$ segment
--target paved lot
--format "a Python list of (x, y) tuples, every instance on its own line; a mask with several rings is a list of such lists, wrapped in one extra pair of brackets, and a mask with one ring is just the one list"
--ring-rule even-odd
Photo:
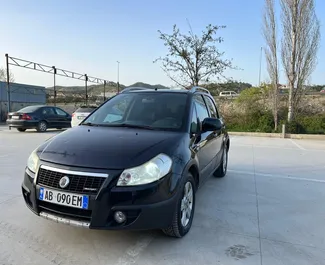
[(191, 232), (183, 239), (172, 239), (164, 236), (160, 231), (126, 232), (84, 230), (50, 222), (37, 217), (25, 207), (21, 194), (20, 187), (26, 161), (30, 152), (40, 143), (59, 131), (55, 131), (42, 134), (34, 132), (19, 133), (15, 130), (9, 131), (4, 127), (0, 127), (0, 264), (63, 264), (137, 264), (141, 265), (162, 264), (224, 264), (303, 265), (324, 264), (325, 256), (325, 159), (325, 141), (297, 140), (266, 138), (232, 137), (228, 175), (223, 179), (210, 178), (198, 192), (195, 216)]

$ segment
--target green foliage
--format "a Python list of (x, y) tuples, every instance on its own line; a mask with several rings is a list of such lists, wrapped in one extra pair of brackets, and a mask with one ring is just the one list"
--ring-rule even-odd
[(325, 114), (317, 114), (319, 115), (298, 116), (294, 120), (289, 123), (286, 124), (286, 129), (288, 133), (301, 134), (325, 134)]
[(225, 119), (227, 127), (229, 131), (254, 132), (272, 132), (274, 125), (273, 116), (271, 112), (269, 111), (262, 111), (258, 109), (252, 111), (248, 114), (244, 113), (226, 117)]

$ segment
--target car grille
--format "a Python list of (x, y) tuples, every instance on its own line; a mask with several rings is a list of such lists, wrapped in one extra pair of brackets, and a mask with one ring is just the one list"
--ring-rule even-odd
[[(57, 189), (79, 193), (92, 195), (97, 194), (102, 185), (106, 179), (105, 177), (83, 176), (67, 174), (46, 169), (40, 167), (38, 174), (37, 180), (37, 184), (39, 184), (43, 186), (50, 187)], [(60, 179), (65, 176), (69, 177), (70, 181), (69, 185), (65, 189), (60, 188), (59, 183)]]

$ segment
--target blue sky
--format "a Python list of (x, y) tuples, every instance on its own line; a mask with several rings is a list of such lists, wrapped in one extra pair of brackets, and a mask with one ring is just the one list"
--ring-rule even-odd
[[(220, 44), (220, 50), (225, 51), (225, 58), (232, 58), (235, 65), (243, 69), (242, 71), (227, 71), (227, 76), (239, 81), (250, 82), (255, 86), (258, 82), (260, 47), (264, 45), (261, 30), (262, 15), (264, 4), (264, 0), (234, 0), (230, 1), (214, 0), (187, 1), (183, 0), (166, 0), (162, 1), (144, 0), (96, 0), (92, 1), (70, 0), (40, 1), (11, 0), (1, 2), (0, 16), (1, 32), (0, 52), (3, 56), (0, 66), (4, 66), (4, 54), (33, 61), (114, 81), (117, 79), (117, 60), (120, 61), (120, 83), (128, 85), (138, 81), (156, 84), (172, 85), (172, 83), (161, 69), (159, 64), (153, 64), (153, 60), (165, 54), (166, 50), (157, 31), (159, 29), (167, 33), (171, 33), (173, 24), (177, 24), (182, 31), (188, 31), (187, 18), (190, 23), (194, 32), (199, 33), (208, 23), (228, 26), (219, 32), (224, 39), (224, 43)], [(325, 84), (325, 0), (316, 0), (317, 14), (322, 23), (321, 32), (323, 37), (318, 55), (318, 64), (310, 83)], [(11, 68), (17, 82), (39, 85), (52, 86), (53, 77), (47, 74), (15, 67)], [(60, 76), (56, 82), (60, 85), (84, 85), (81, 81), (70, 80)], [(267, 78), (265, 62), (263, 58), (262, 81)]]

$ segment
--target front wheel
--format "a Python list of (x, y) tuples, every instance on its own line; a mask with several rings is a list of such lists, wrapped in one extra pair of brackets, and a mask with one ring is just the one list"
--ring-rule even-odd
[(175, 211), (172, 223), (167, 229), (163, 229), (163, 232), (168, 236), (180, 238), (186, 235), (189, 231), (191, 227), (193, 219), (195, 206), (195, 182), (192, 174), (188, 173), (181, 187), (182, 191), (180, 198), (178, 200), (177, 207)]
[(221, 178), (225, 176), (227, 172), (228, 160), (228, 149), (225, 145), (223, 149), (222, 160), (219, 166), (216, 170), (213, 175), (216, 177)]

